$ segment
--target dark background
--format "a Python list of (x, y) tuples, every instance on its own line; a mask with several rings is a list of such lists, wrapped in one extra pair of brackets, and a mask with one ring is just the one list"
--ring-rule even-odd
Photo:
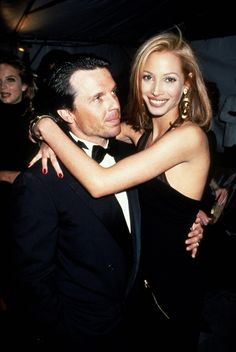
[(222, 37), (236, 34), (235, 13), (228, 1), (223, 1), (219, 6), (215, 1), (192, 0), (187, 1), (165, 0), (60, 0), (53, 1), (46, 0), (0, 0), (0, 37), (2, 45), (18, 40), (30, 42), (40, 41), (44, 44), (49, 43), (73, 42), (92, 45), (108, 43), (113, 44), (138, 46), (145, 39), (158, 32), (171, 29), (175, 26), (179, 26), (186, 39), (192, 40), (207, 39), (215, 37)]

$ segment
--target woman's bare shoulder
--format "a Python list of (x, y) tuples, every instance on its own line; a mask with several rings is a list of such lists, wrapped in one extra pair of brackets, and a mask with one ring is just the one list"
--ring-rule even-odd
[(201, 143), (207, 143), (207, 136), (205, 131), (199, 126), (198, 125), (191, 122), (189, 122), (179, 127), (181, 128), (176, 128), (175, 130), (181, 139), (183, 138), (183, 142), (187, 142), (187, 141), (191, 142), (192, 145), (194, 142), (198, 144)]

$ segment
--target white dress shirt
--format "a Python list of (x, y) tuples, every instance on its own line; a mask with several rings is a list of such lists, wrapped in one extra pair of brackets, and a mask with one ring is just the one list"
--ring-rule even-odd
[[(125, 191), (121, 191), (123, 192), (115, 193), (115, 197), (116, 197), (121, 207), (128, 227), (130, 233), (131, 231), (130, 214), (129, 209), (129, 205), (128, 201), (127, 192)], [(83, 139), (79, 138), (71, 132), (69, 132), (73, 139), (76, 141), (80, 140), (81, 141), (86, 145), (88, 149), (83, 149), (86, 153), (87, 155), (91, 157), (92, 155), (92, 149), (95, 144)], [(100, 165), (104, 167), (109, 167), (115, 164), (116, 162), (113, 156), (106, 154)], [(107, 140), (107, 145), (103, 148), (106, 148), (108, 144)]]

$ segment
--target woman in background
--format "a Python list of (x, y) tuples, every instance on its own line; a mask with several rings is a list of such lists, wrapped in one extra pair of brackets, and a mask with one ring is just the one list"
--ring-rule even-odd
[[(32, 102), (36, 91), (36, 87), (32, 71), (17, 57), (10, 57), (4, 58), (0, 57), (0, 117), (1, 121), (0, 144), (0, 208), (1, 216), (0, 263), (1, 278), (0, 281), (0, 295), (4, 296), (8, 295), (6, 282), (10, 279), (9, 268), (10, 262), (9, 258), (11, 254), (7, 244), (8, 240), (6, 227), (7, 205), (12, 184), (19, 173), (27, 168), (29, 162), (38, 149), (36, 145), (29, 140), (28, 135), (29, 122), (34, 115)], [(2, 303), (3, 308), (5, 304)]]

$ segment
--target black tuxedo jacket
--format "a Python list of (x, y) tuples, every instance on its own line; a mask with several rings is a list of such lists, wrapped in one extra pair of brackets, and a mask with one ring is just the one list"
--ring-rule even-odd
[[(22, 291), (24, 303), (20, 303), (31, 317), (32, 321), (42, 328), (44, 332), (59, 334), (74, 337), (78, 334), (84, 333), (94, 335), (105, 334), (114, 328), (121, 318), (121, 313), (125, 299), (133, 284), (138, 270), (140, 255), (140, 212), (137, 191), (133, 189), (127, 191), (131, 220), (132, 230), (129, 234), (121, 208), (114, 195), (95, 199), (83, 188), (63, 166), (64, 178), (60, 180), (50, 165), (48, 175), (43, 175), (41, 171), (41, 161), (18, 177), (13, 186), (13, 192), (11, 200), (11, 234), (15, 249), (15, 253), (18, 284)], [(131, 146), (121, 142), (114, 141), (117, 149), (116, 153), (120, 159), (131, 152)]]

